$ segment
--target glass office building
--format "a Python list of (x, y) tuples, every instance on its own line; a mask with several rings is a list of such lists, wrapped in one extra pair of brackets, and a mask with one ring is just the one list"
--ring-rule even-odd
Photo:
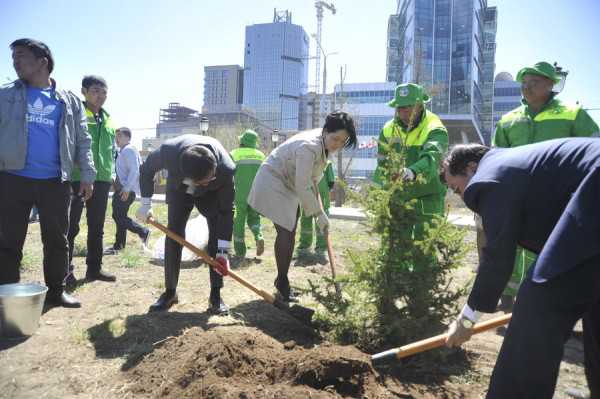
[(245, 38), (243, 99), (243, 105), (254, 110), (258, 119), (274, 128), (284, 131), (299, 130), (299, 121), (300, 97), (306, 93), (308, 85), (308, 66), (309, 40), (307, 34), (301, 26), (292, 24), (291, 15), (288, 11), (281, 12), (275, 11), (272, 23), (257, 24), (246, 27)]
[(395, 82), (380, 82), (378, 83), (353, 83), (335, 86), (334, 92), (337, 107), (342, 108), (353, 116), (357, 131), (358, 141), (357, 150), (345, 150), (343, 154), (343, 165), (344, 169), (348, 168), (348, 177), (353, 178), (370, 178), (374, 172), (377, 164), (377, 141), (382, 128), (394, 115), (394, 109), (386, 105), (394, 96)]
[(487, 0), (398, 0), (396, 13), (389, 18), (387, 47), (386, 80), (397, 83), (413, 82), (423, 85), (432, 96), (431, 109), (440, 116), (448, 128), (452, 142), (475, 141), (483, 142), (491, 129), (491, 104), (493, 81), (496, 23), (497, 15), (495, 7), (487, 7)]
[(507, 72), (501, 72), (495, 77), (493, 104), (493, 123), (496, 124), (504, 114), (508, 113), (521, 105), (522, 94), (521, 93), (520, 83), (514, 80), (513, 76)]

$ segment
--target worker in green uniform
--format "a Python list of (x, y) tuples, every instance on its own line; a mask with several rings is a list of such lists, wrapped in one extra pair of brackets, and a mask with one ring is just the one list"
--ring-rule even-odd
[(240, 143), (240, 147), (232, 151), (231, 155), (236, 165), (236, 170), (234, 178), (235, 194), (235, 211), (233, 231), (234, 249), (237, 256), (244, 258), (246, 254), (245, 233), (245, 225), (247, 223), (254, 236), (256, 243), (256, 255), (259, 256), (264, 252), (264, 240), (261, 228), (260, 217), (258, 213), (248, 205), (247, 201), (250, 190), (257, 172), (265, 157), (264, 153), (257, 149), (258, 141), (258, 134), (252, 130), (248, 129), (239, 137)]
[[(424, 106), (430, 99), (421, 86), (410, 83), (398, 85), (395, 90), (395, 97), (387, 104), (395, 109), (395, 117), (385, 124), (379, 136), (378, 149), (378, 161), (373, 180), (376, 185), (384, 188), (390, 178), (400, 178), (408, 182), (415, 182), (406, 187), (406, 194), (407, 200), (416, 199), (416, 208), (418, 215), (418, 220), (409, 233), (413, 239), (422, 239), (425, 223), (431, 223), (436, 215), (443, 216), (446, 187), (440, 180), (439, 173), (441, 158), (448, 148), (448, 133), (438, 116), (428, 110)], [(393, 171), (387, 171), (389, 151), (395, 151), (403, 157), (405, 166), (403, 170)]]
[[(300, 241), (297, 250), (297, 258), (300, 260), (310, 255), (310, 248), (313, 242), (313, 229), (316, 231), (315, 254), (317, 258), (317, 262), (323, 264), (327, 264), (327, 259), (325, 254), (327, 250), (327, 242), (325, 237), (315, 223), (313, 228), (313, 223), (314, 216), (306, 216), (302, 213), (300, 224)], [(329, 216), (330, 200), (330, 192), (335, 182), (335, 175), (333, 169), (332, 162), (328, 161), (322, 177), (318, 185), (319, 194), (322, 202), (323, 209), (326, 215)]]
[[(516, 147), (552, 139), (570, 137), (587, 137), (597, 135), (599, 130), (598, 126), (586, 111), (578, 105), (571, 105), (565, 104), (556, 98), (557, 92), (554, 88), (560, 82), (561, 78), (555, 67), (546, 62), (538, 62), (532, 67), (525, 67), (518, 72), (516, 80), (521, 83), (522, 105), (502, 116), (497, 124), (492, 144), (498, 147)], [(521, 247), (518, 247), (513, 274), (509, 283), (502, 296), (500, 308), (506, 312), (510, 312), (517, 291), (528, 269), (536, 259), (536, 254)]]

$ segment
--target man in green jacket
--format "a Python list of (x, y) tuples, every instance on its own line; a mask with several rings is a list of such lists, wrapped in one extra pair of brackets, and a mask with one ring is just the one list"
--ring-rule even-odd
[[(310, 250), (313, 240), (313, 222), (314, 216), (306, 216), (302, 213), (300, 224), (300, 241), (297, 250), (297, 258), (302, 258), (310, 255)], [(319, 193), (325, 213), (329, 217), (330, 199), (330, 192), (335, 182), (335, 176), (331, 161), (328, 161), (322, 178), (319, 182), (318, 187)], [(325, 237), (315, 223), (314, 228), (316, 232), (315, 254), (319, 263), (324, 264), (328, 262), (325, 254), (327, 250), (327, 243)]]
[(256, 243), (256, 255), (259, 256), (264, 252), (264, 241), (261, 228), (260, 215), (248, 205), (247, 200), (252, 184), (260, 166), (265, 158), (265, 156), (261, 151), (257, 149), (258, 139), (257, 133), (252, 130), (248, 129), (239, 137), (240, 141), (240, 147), (232, 151), (231, 155), (236, 165), (236, 169), (234, 178), (235, 194), (235, 211), (233, 231), (234, 249), (237, 256), (244, 258), (246, 254), (245, 233), (245, 225), (247, 223), (254, 236)]
[[(448, 133), (438, 116), (428, 110), (423, 105), (431, 100), (420, 85), (410, 83), (396, 86), (394, 99), (387, 104), (396, 109), (395, 117), (384, 125), (379, 137), (378, 148), (378, 164), (373, 178), (375, 184), (384, 187), (389, 179), (401, 178), (405, 181), (415, 183), (406, 188), (407, 199), (416, 199), (416, 208), (418, 215), (418, 220), (410, 233), (412, 238), (419, 239), (423, 236), (425, 223), (430, 223), (436, 215), (443, 216), (446, 187), (440, 180), (439, 173), (441, 158), (448, 148)], [(405, 166), (403, 170), (393, 171), (387, 171), (389, 151), (399, 153), (404, 159)]]
[(84, 204), (86, 208), (88, 235), (87, 233), (86, 280), (116, 281), (116, 277), (102, 270), (103, 240), (104, 224), (109, 192), (113, 176), (113, 168), (115, 131), (109, 116), (103, 107), (107, 97), (107, 85), (105, 80), (98, 76), (85, 76), (82, 81), (82, 93), (85, 98), (84, 104), (87, 117), (88, 129), (92, 139), (91, 148), (94, 162), (97, 172), (91, 198), (85, 200), (79, 195), (80, 175), (78, 167), (74, 169), (72, 184), (73, 194), (71, 200), (68, 237), (69, 247), (69, 271), (65, 279), (66, 285), (73, 286), (77, 281), (73, 273), (74, 266), (72, 262), (75, 239), (80, 230), (79, 224)]
[[(578, 105), (571, 105), (565, 104), (555, 97), (558, 93), (554, 91), (554, 86), (560, 82), (560, 76), (552, 65), (546, 62), (538, 62), (532, 67), (525, 67), (518, 72), (516, 80), (521, 83), (522, 98), (522, 105), (504, 115), (497, 123), (492, 145), (499, 147), (515, 147), (558, 138), (573, 137), (587, 137), (598, 134), (599, 128), (587, 112)], [(527, 271), (536, 258), (536, 254), (521, 247), (518, 247), (513, 274), (501, 300), (501, 309), (507, 312), (511, 311), (514, 297)], [(478, 230), (478, 236), (484, 233)]]

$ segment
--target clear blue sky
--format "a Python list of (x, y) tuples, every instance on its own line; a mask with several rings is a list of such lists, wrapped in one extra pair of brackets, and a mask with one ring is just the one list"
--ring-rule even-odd
[[(15, 77), (8, 46), (15, 38), (32, 37), (47, 42), (55, 55), (56, 67), (53, 76), (61, 84), (79, 93), (81, 78), (84, 74), (100, 74), (109, 82), (109, 96), (106, 106), (117, 124), (138, 128), (154, 127), (158, 120), (159, 108), (170, 102), (178, 102), (197, 109), (202, 106), (203, 69), (204, 65), (243, 64), (244, 28), (248, 24), (271, 22), (274, 8), (291, 10), (293, 22), (303, 26), (308, 34), (316, 32), (316, 15), (313, 0), (195, 0), (106, 0), (95, 3), (66, 0), (0, 0), (0, 83)], [(600, 108), (600, 81), (598, 63), (600, 59), (600, 0), (489, 0), (489, 5), (497, 5), (499, 10), (497, 42), (496, 71), (507, 71), (515, 75), (519, 68), (542, 60), (557, 61), (571, 72), (561, 98), (568, 101), (578, 100), (586, 107)], [(347, 65), (346, 82), (375, 82), (385, 80), (386, 36), (388, 16), (395, 12), (396, 0), (332, 0), (339, 10), (335, 16), (325, 11), (323, 45), (327, 52), (339, 52), (328, 58), (329, 88), (338, 80), (340, 65)], [(133, 130), (137, 136), (155, 134), (152, 130)], [(310, 83), (314, 83), (314, 66), (312, 62), (309, 69)], [(600, 111), (593, 111), (592, 116), (600, 122)], [(311, 40), (311, 56), (315, 51), (315, 43)]]

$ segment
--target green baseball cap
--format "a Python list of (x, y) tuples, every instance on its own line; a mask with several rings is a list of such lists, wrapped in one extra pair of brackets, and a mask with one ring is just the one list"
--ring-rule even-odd
[(430, 100), (429, 96), (425, 93), (423, 88), (419, 85), (411, 83), (407, 83), (396, 86), (394, 99), (387, 103), (389, 106), (394, 108), (401, 107), (411, 106), (417, 103), (426, 103)]
[(257, 147), (258, 139), (258, 134), (254, 131), (250, 129), (245, 130), (243, 134), (238, 137), (240, 141), (240, 144), (246, 147), (256, 148)]
[(559, 82), (560, 78), (556, 72), (555, 68), (549, 63), (545, 62), (538, 62), (532, 67), (526, 67), (521, 69), (517, 74), (516, 81), (522, 82), (524, 76), (528, 74), (541, 76), (549, 79), (555, 84)]

